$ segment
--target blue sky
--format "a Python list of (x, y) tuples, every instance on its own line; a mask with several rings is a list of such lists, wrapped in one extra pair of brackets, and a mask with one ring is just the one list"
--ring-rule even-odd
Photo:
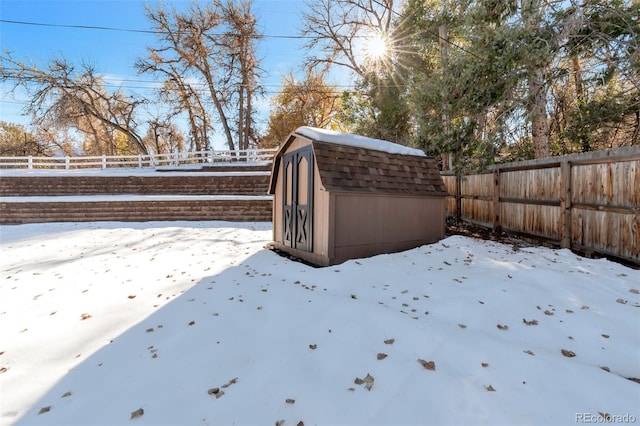
[[(146, 54), (145, 47), (154, 44), (154, 35), (136, 32), (29, 25), (0, 22), (0, 48), (13, 52), (15, 58), (43, 64), (55, 56), (62, 56), (71, 62), (78, 63), (83, 60), (92, 64), (115, 85), (121, 84), (129, 91), (144, 92), (152, 76), (137, 75), (133, 65), (136, 59)], [(103, 27), (120, 29), (149, 30), (150, 25), (145, 16), (144, 4), (158, 5), (161, 1), (153, 0), (0, 0), (0, 20), (60, 25)], [(259, 42), (259, 53), (265, 73), (263, 83), (268, 94), (272, 94), (278, 91), (282, 76), (300, 65), (303, 59), (302, 40), (294, 38), (270, 37), (275, 36), (298, 36), (301, 10), (305, 7), (303, 0), (254, 0), (253, 10), (257, 17), (260, 30), (266, 37)], [(25, 97), (18, 95), (14, 98), (7, 93), (7, 85), (0, 88), (0, 120), (24, 124), (28, 122), (20, 113)], [(179, 8), (191, 5), (193, 0), (174, 0), (161, 3)], [(268, 99), (259, 103), (261, 120), (266, 120), (268, 112)]]

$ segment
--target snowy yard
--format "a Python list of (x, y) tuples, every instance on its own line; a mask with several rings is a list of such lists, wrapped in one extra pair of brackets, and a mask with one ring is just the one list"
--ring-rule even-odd
[(244, 425), (475, 424), (506, 425), (600, 423), (608, 419), (618, 423), (640, 423), (640, 384), (628, 379), (640, 377), (640, 272), (606, 260), (584, 259), (566, 250), (527, 247), (517, 250), (509, 245), (457, 236), (406, 252), (353, 261), (319, 270), (281, 257), (263, 247), (271, 240), (271, 223), (236, 224), (221, 222), (152, 222), (148, 223), (61, 223), (0, 227), (0, 425), (106, 425)]

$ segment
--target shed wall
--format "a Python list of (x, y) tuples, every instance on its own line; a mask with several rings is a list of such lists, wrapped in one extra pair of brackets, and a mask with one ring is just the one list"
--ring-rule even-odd
[(330, 259), (330, 263), (339, 263), (350, 258), (366, 257), (381, 253), (394, 252), (413, 248), (440, 240), (445, 236), (445, 197), (419, 197), (342, 193), (336, 193), (333, 197), (334, 209), (333, 228), (330, 234), (333, 240), (334, 252)]

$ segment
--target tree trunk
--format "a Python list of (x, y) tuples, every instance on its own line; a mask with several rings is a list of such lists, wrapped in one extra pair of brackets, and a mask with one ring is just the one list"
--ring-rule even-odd
[(550, 156), (549, 141), (549, 128), (546, 109), (547, 99), (547, 85), (544, 78), (544, 71), (540, 68), (531, 67), (529, 71), (529, 101), (527, 107), (531, 125), (531, 134), (535, 158), (544, 158)]

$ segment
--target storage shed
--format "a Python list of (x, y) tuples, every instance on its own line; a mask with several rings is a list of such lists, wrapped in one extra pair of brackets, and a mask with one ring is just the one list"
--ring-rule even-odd
[(443, 239), (445, 232), (445, 198), (447, 194), (435, 161), (426, 157), (422, 151), (384, 141), (308, 127), (301, 127), (291, 134), (274, 158), (269, 190), (273, 196), (273, 247), (316, 265), (325, 266), (341, 263), (350, 259), (406, 250)]

